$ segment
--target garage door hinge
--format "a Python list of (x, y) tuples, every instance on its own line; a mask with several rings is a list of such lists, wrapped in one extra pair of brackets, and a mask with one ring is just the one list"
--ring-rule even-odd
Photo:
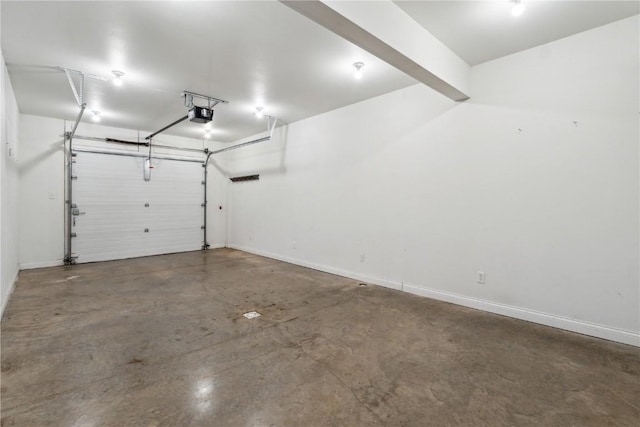
[(201, 184), (204, 185), (205, 185), (205, 181), (201, 181)]
[(77, 180), (79, 178), (76, 176), (71, 176), (72, 181), (73, 180)]
[(72, 238), (77, 237), (77, 233), (73, 232), (72, 231), (71, 236)]
[(205, 207), (206, 205), (206, 203), (202, 203), (201, 206), (201, 207)]
[(64, 263), (68, 265), (71, 264), (76, 264), (77, 256), (72, 256), (68, 257), (65, 257), (64, 262)]
[(77, 152), (72, 152), (71, 155), (72, 157), (76, 157), (77, 156)]
[(202, 224), (201, 229), (204, 230), (205, 228), (204, 224), (203, 226)]

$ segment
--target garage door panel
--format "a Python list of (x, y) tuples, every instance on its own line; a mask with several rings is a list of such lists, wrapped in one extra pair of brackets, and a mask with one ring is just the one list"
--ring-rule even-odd
[(196, 250), (202, 247), (203, 202), (202, 167), (200, 163), (161, 159), (152, 161), (151, 181), (143, 181), (143, 159), (105, 154), (78, 152), (74, 166), (73, 202), (83, 214), (74, 217), (73, 231), (76, 235), (72, 242), (74, 255), (79, 263)]

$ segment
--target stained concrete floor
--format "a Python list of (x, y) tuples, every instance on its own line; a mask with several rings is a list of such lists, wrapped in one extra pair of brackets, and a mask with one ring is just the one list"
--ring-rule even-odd
[[(1, 323), (1, 421), (3, 426), (442, 426), (640, 426), (640, 358), (638, 349), (386, 289), (229, 249), (23, 271)], [(257, 309), (263, 316), (250, 321), (241, 313)]]

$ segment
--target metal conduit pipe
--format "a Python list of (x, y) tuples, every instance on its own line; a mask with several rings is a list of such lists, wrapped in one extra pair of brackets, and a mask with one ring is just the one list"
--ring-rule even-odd
[[(134, 144), (142, 146), (148, 146), (150, 142), (142, 142), (138, 143), (125, 141), (111, 140), (108, 138), (93, 137), (77, 135), (73, 139), (80, 139), (88, 141), (95, 141), (100, 142), (130, 144)], [(206, 153), (207, 151), (203, 149), (180, 147), (165, 145), (154, 143), (153, 146), (155, 148), (163, 148), (175, 150), (180, 151), (185, 151), (202, 153)]]
[(72, 255), (72, 233), (71, 229), (72, 225), (72, 182), (73, 178), (72, 174), (73, 154), (72, 152), (73, 148), (73, 138), (74, 136), (80, 121), (86, 108), (86, 103), (80, 104), (80, 110), (71, 132), (66, 133), (65, 136), (69, 142), (69, 146), (67, 156), (67, 197), (65, 201), (66, 205), (66, 243), (64, 263), (67, 265), (74, 263), (74, 258)]
[(175, 150), (180, 151), (187, 151), (192, 152), (205, 153), (205, 149), (200, 149), (181, 147), (177, 147), (165, 145), (154, 143), (153, 146), (155, 148), (162, 148)]
[(204, 176), (203, 185), (204, 183), (204, 200), (203, 207), (204, 211), (203, 234), (203, 241), (202, 250), (207, 250), (210, 246), (207, 240), (207, 203), (208, 205), (207, 194), (208, 168), (207, 168), (210, 157), (214, 152), (208, 152), (205, 161), (203, 162)]
[(180, 123), (188, 118), (188, 115), (186, 115), (157, 131), (145, 137), (145, 140), (149, 140), (150, 141), (153, 137), (162, 132)]
[(261, 142), (268, 141), (271, 139), (271, 136), (266, 136), (268, 137), (265, 137), (250, 141), (232, 146), (217, 150), (212, 151), (209, 153), (213, 154), (216, 154), (232, 150), (246, 146), (254, 144)]
[[(101, 150), (89, 147), (76, 147), (75, 150), (77, 152), (83, 152), (100, 154), (120, 156), (131, 157), (145, 158), (149, 158), (148, 154), (140, 153), (136, 152), (114, 151)], [(202, 163), (202, 160), (195, 158), (178, 157), (166, 155), (154, 155), (150, 158), (155, 159), (163, 159), (168, 160), (189, 162), (198, 163)]]

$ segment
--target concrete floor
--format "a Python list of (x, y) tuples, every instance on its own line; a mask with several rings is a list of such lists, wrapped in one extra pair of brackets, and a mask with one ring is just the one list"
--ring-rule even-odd
[[(638, 349), (394, 291), (237, 251), (222, 249), (22, 272), (1, 324), (1, 397), (3, 426), (393, 426), (640, 426), (640, 358)], [(263, 316), (249, 321), (241, 313), (257, 309)]]

